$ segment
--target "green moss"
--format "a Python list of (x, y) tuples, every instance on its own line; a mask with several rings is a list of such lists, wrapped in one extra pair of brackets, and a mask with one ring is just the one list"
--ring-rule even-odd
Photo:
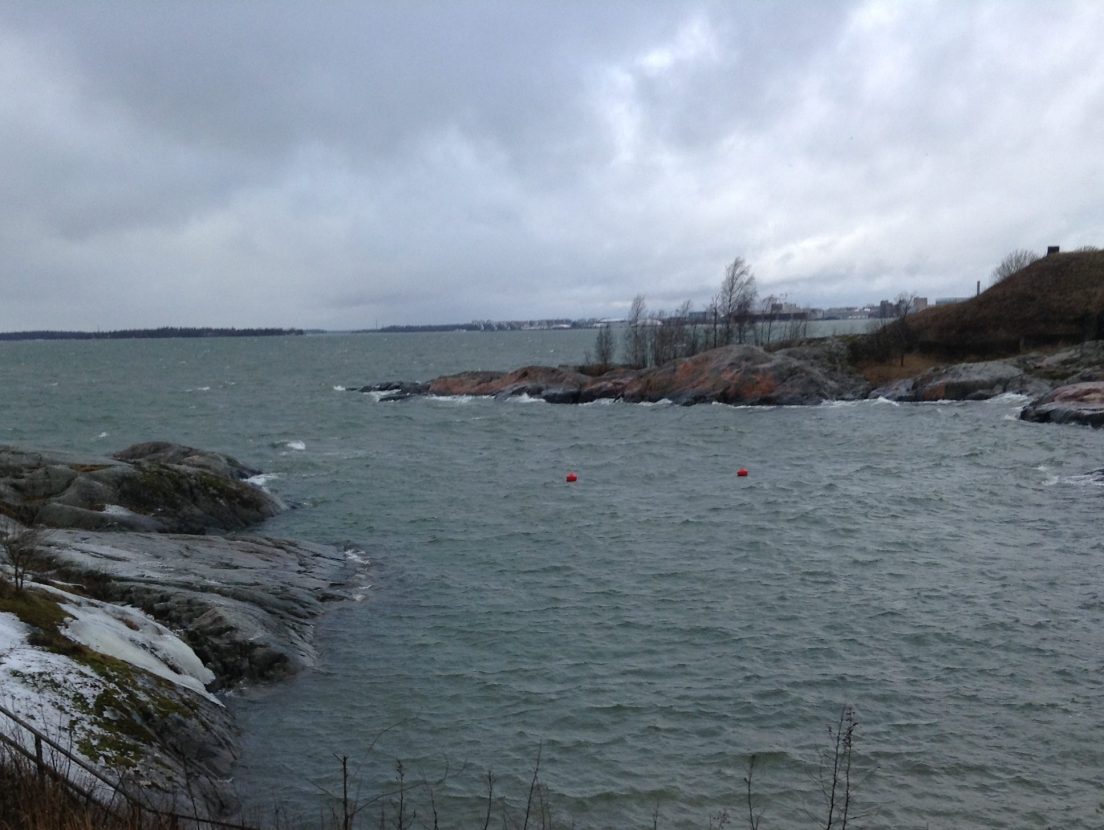
[(69, 618), (56, 601), (49, 597), (29, 587), (0, 597), (0, 611), (12, 613), (32, 629), (29, 638), (30, 643), (37, 647), (68, 656), (72, 656), (84, 648), (61, 634), (61, 628)]
[(120, 482), (119, 493), (123, 502), (130, 508), (152, 514), (162, 510), (172, 511), (195, 504), (218, 504), (254, 510), (262, 510), (265, 503), (263, 498), (249, 487), (206, 471), (198, 470), (186, 472), (163, 464), (148, 463), (137, 466), (137, 474)]

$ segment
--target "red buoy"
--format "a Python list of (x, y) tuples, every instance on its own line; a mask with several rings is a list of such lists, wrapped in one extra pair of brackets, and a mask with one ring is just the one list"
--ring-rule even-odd
[(737, 477), (747, 477), (749, 474), (747, 468), (740, 468), (737, 472)]
[(577, 475), (573, 472), (568, 472), (566, 476), (566, 481), (569, 483), (573, 483), (577, 481)]

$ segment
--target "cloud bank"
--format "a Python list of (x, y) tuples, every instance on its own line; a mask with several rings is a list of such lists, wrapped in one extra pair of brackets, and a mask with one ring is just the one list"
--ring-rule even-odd
[(781, 2), (777, 3), (641, 2), (243, 3), (9, 3), (0, 8), (0, 289), (0, 329), (213, 325), (354, 328), (385, 324), (620, 314), (638, 292), (654, 307), (706, 303), (735, 255), (751, 263), (762, 290), (811, 306), (860, 303), (911, 291), (931, 297), (968, 295), (1009, 249), (1104, 244), (1104, 51), (1104, 6), (1096, 2)]

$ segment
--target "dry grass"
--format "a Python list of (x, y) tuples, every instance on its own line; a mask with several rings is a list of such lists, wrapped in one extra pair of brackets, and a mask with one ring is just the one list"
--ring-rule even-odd
[(157, 825), (126, 814), (117, 815), (95, 803), (88, 804), (51, 777), (38, 775), (32, 764), (17, 757), (8, 757), (0, 761), (0, 830), (162, 830)]
[(1006, 355), (1047, 345), (1078, 342), (1104, 337), (1104, 250), (1051, 255), (1042, 258), (968, 301), (948, 306), (934, 307), (909, 317), (908, 323), (916, 350), (924, 352), (935, 352), (959, 359), (967, 353), (991, 356)]
[(910, 353), (905, 355), (903, 361), (896, 357), (888, 360), (862, 363), (856, 366), (861, 375), (875, 387), (882, 386), (897, 380), (913, 377), (947, 361), (931, 354)]

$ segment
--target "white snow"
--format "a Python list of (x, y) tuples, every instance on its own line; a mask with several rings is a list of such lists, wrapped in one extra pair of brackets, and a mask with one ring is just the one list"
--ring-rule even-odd
[[(74, 740), (79, 725), (85, 733), (93, 727), (77, 712), (75, 701), (84, 700), (81, 708), (90, 709), (104, 687), (104, 682), (91, 669), (63, 656), (35, 648), (28, 643), (29, 628), (13, 614), (0, 611), (0, 704), (69, 751), (80, 755)], [(34, 740), (31, 734), (6, 717), (0, 717), (0, 731), (30, 751), (34, 751)], [(80, 785), (97, 792), (105, 792), (105, 785), (73, 765), (67, 774)], [(92, 759), (84, 757), (85, 762), (92, 763)]]
[(204, 696), (218, 704), (218, 699), (204, 688), (216, 677), (196, 655), (192, 649), (170, 630), (151, 618), (139, 609), (100, 602), (50, 587), (49, 592), (56, 596), (63, 611), (72, 617), (61, 630), (65, 636), (97, 652), (114, 657)]
[(130, 516), (136, 515), (134, 512), (123, 506), (111, 504), (105, 504), (102, 510), (102, 512), (109, 515)]

